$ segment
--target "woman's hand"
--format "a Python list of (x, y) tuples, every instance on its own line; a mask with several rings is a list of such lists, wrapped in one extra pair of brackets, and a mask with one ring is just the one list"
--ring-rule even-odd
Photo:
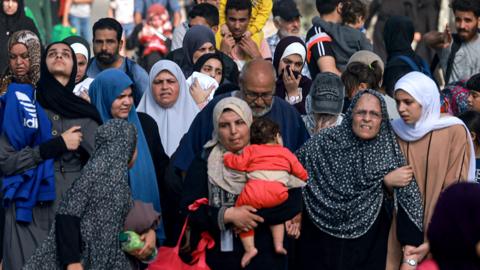
[(83, 135), (81, 131), (81, 127), (79, 126), (74, 126), (69, 129), (61, 134), (61, 135), (68, 150), (73, 151), (77, 150), (83, 138)]
[(429, 248), (429, 244), (430, 243), (426, 242), (417, 247), (411, 246), (405, 246), (404, 251), (404, 257), (413, 257), (417, 258), (418, 263), (419, 262), (423, 260), (426, 257), (430, 250)]
[(130, 254), (143, 261), (145, 261), (153, 252), (156, 247), (156, 234), (154, 230), (150, 229), (145, 233), (141, 235), (140, 234), (140, 239), (145, 243), (143, 248), (139, 250), (132, 251)]
[(413, 171), (412, 166), (408, 165), (396, 169), (385, 175), (384, 180), (385, 185), (390, 189), (394, 187), (404, 187), (406, 186), (412, 181), (413, 177)]
[(82, 90), (80, 93), (79, 97), (80, 97), (89, 103), (91, 103), (91, 101), (87, 91)]
[(298, 239), (300, 235), (301, 231), (300, 229), (301, 229), (302, 214), (300, 213), (299, 213), (292, 219), (285, 222), (285, 226), (286, 230), (288, 236), (294, 238), (294, 239)]
[(247, 205), (243, 205), (243, 206), (227, 208), (224, 214), (224, 221), (227, 225), (227, 223), (232, 223), (236, 227), (242, 231), (248, 231), (257, 227), (259, 222), (260, 223), (264, 222), (263, 218), (255, 214), (258, 211), (252, 207)]
[(81, 263), (71, 263), (73, 264), (69, 264), (67, 267), (67, 270), (83, 270), (83, 265), (82, 267)]
[(210, 86), (207, 90), (203, 90), (200, 85), (197, 78), (195, 78), (193, 83), (190, 87), (190, 92), (192, 96), (196, 103), (197, 104), (201, 104), (207, 101), (208, 98), (210, 94), (215, 88), (215, 86), (214, 85)]
[(292, 71), (291, 67), (285, 68), (283, 73), (282, 80), (283, 78), (284, 85), (287, 91), (288, 96), (298, 96), (299, 94), (298, 89), (302, 76), (299, 74), (296, 79)]

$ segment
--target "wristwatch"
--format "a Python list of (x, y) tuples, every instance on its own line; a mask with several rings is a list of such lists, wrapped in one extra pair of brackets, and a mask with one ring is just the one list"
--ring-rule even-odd
[(411, 266), (417, 266), (417, 261), (415, 259), (411, 259), (412, 258), (408, 259), (404, 259), (403, 262), (404, 263), (405, 263)]

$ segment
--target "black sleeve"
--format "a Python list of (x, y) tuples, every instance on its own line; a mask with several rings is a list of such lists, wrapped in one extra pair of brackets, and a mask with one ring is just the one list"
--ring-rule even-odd
[(141, 24), (139, 24), (135, 26), (131, 34), (126, 41), (126, 48), (129, 50), (135, 49), (141, 45), (138, 39), (138, 35), (141, 30), (143, 29), (143, 25)]
[(264, 218), (264, 222), (267, 224), (280, 224), (286, 221), (292, 219), (296, 215), (302, 211), (302, 195), (301, 188), (295, 188), (288, 191), (289, 195), (288, 199), (283, 203), (277, 207), (271, 208), (260, 209), (257, 213)]
[(81, 243), (80, 222), (80, 218), (74, 216), (57, 214), (55, 218), (56, 241), (57, 245), (57, 253), (59, 261), (64, 268), (69, 264), (81, 262)]
[(401, 205), (399, 205), (397, 215), (397, 235), (398, 239), (402, 246), (407, 245), (418, 246), (422, 244), (424, 239), (422, 231), (418, 229), (415, 225), (409, 218), (407, 214)]
[(68, 150), (66, 145), (61, 135), (57, 137), (53, 138), (48, 141), (43, 143), (39, 145), (39, 149), (40, 155), (43, 160), (45, 160), (58, 157), (67, 152), (68, 152)]
[(164, 184), (165, 171), (169, 163), (169, 158), (164, 151), (160, 136), (158, 130), (157, 124), (154, 119), (147, 114), (143, 113), (138, 113), (138, 115), (149, 149), (155, 168), (157, 179), (157, 183), (159, 188), (163, 188)]
[(180, 205), (180, 213), (184, 216), (190, 215), (190, 222), (194, 223), (196, 227), (201, 231), (206, 230), (219, 230), (218, 223), (218, 212), (221, 209), (207, 205), (203, 205), (193, 212), (189, 212), (188, 207), (191, 204), (196, 200), (202, 198), (208, 198), (208, 184), (207, 165), (207, 161), (201, 158), (198, 154), (191, 164), (187, 172), (183, 185), (182, 197)]

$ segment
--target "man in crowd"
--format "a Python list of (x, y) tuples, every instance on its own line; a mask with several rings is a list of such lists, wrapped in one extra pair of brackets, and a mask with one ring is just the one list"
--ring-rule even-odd
[(183, 41), (185, 34), (189, 28), (195, 25), (204, 25), (211, 28), (214, 33), (218, 32), (219, 18), (218, 8), (208, 3), (201, 3), (194, 6), (193, 7), (188, 14), (188, 21), (180, 24), (179, 26), (174, 29), (171, 50), (172, 51), (182, 47)]
[(118, 68), (126, 72), (126, 73), (134, 83), (132, 87), (135, 105), (137, 105), (141, 98), (145, 89), (148, 89), (149, 80), (147, 72), (140, 66), (131, 60), (120, 55), (119, 52), (123, 44), (121, 39), (123, 31), (121, 24), (114, 19), (110, 18), (102, 18), (95, 23), (93, 27), (93, 48), (94, 56), (87, 71), (87, 76), (94, 79), (100, 72), (108, 68)]
[(252, 13), (252, 4), (250, 1), (238, 0), (228, 0), (225, 8), (226, 26), (228, 27), (229, 33), (222, 37), (220, 43), (218, 36), (222, 34), (217, 32), (217, 44), (220, 44), (220, 50), (234, 60), (240, 69), (242, 68), (245, 63), (253, 59), (259, 58), (268, 59), (272, 58), (271, 52), (265, 39), (262, 39), (258, 45), (250, 35), (245, 35), (249, 25)]
[(476, 0), (454, 0), (451, 5), (455, 18), (455, 26), (457, 33), (452, 35), (448, 26), (445, 28), (444, 32), (437, 32), (435, 31), (425, 34), (424, 38), (426, 43), (431, 47), (437, 50), (439, 56), (440, 64), (443, 70), (446, 84), (470, 78), (471, 76), (480, 72), (480, 41), (478, 33), (480, 10), (480, 3)]
[[(319, 72), (330, 72), (340, 76), (341, 74), (340, 70), (336, 67), (336, 63), (334, 53), (332, 47), (332, 42), (335, 42), (320, 26), (314, 25), (308, 30), (306, 38), (307, 48), (307, 61), (309, 70), (313, 79)], [(327, 22), (338, 23), (342, 22), (340, 13), (341, 7), (341, 0), (316, 0), (316, 7), (321, 19)]]
[(275, 26), (278, 30), (275, 34), (267, 38), (267, 42), (270, 48), (272, 56), (274, 54), (276, 46), (282, 38), (289, 36), (300, 36), (300, 32), (301, 28), (300, 19), (301, 16), (296, 4), (293, 0), (284, 0), (280, 1), (274, 1), (272, 12), (273, 16), (273, 21)]

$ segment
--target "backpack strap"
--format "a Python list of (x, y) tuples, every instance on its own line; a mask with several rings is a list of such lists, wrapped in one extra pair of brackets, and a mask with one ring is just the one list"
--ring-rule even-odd
[(451, 51), (449, 55), (449, 57), (447, 61), (447, 65), (445, 73), (445, 81), (447, 84), (450, 78), (453, 66), (453, 62), (456, 54), (460, 48), (462, 44), (462, 43), (459, 37), (458, 38), (458, 34), (454, 34), (452, 35), (453, 41), (453, 43), (451, 47)]
[(429, 67), (425, 60), (424, 60), (420, 58), (420, 67), (412, 58), (405, 55), (398, 55), (393, 58), (394, 59), (399, 59), (404, 62), (407, 63), (412, 70), (412, 71), (416, 71), (421, 72), (430, 77), (431, 79), (432, 77), (432, 75)]

